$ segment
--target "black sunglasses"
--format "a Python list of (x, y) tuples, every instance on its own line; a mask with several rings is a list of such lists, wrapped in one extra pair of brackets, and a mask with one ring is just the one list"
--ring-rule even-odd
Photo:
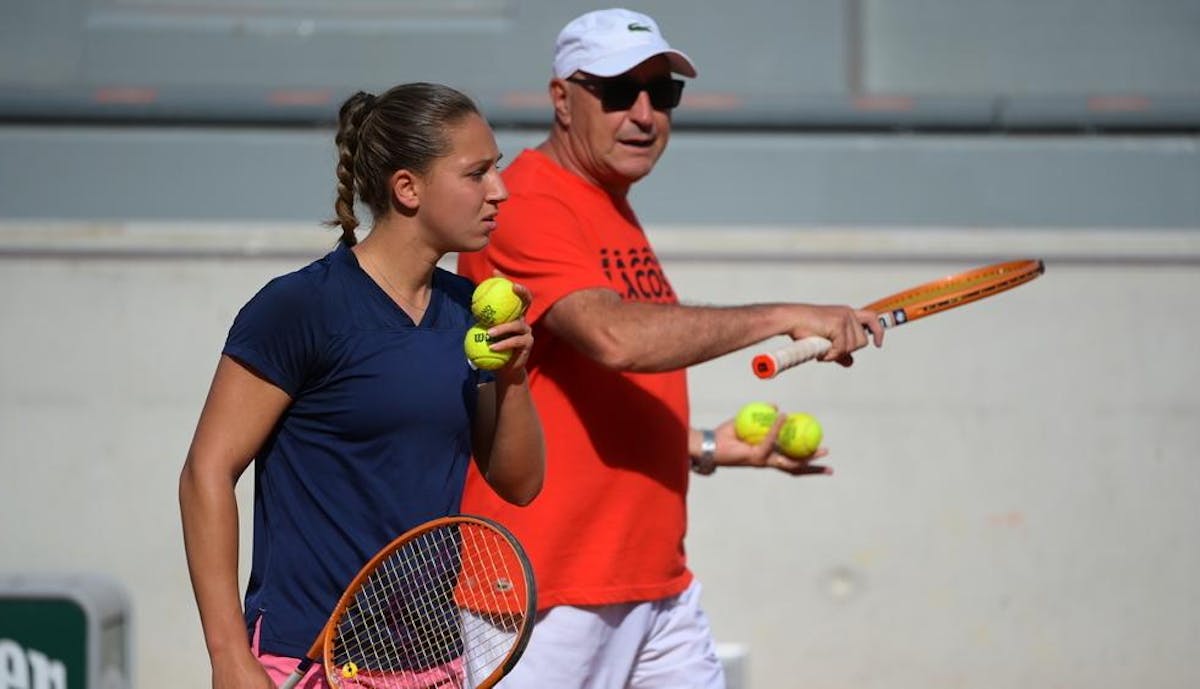
[(580, 85), (599, 98), (603, 110), (610, 112), (627, 110), (632, 107), (643, 90), (647, 92), (652, 107), (657, 110), (669, 110), (679, 106), (685, 81), (679, 79), (663, 78), (644, 83), (638, 82), (628, 78), (612, 78), (608, 79), (580, 77), (569, 77), (567, 81)]

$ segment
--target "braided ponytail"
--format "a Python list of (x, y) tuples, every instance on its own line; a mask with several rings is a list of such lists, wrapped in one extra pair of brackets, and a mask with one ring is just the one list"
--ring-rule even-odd
[(335, 203), (335, 218), (324, 223), (332, 227), (341, 227), (342, 233), (340, 241), (348, 247), (353, 246), (358, 242), (354, 231), (359, 224), (354, 209), (356, 182), (356, 156), (359, 146), (359, 134), (363, 124), (376, 100), (375, 96), (360, 90), (344, 102), (339, 111), (339, 126), (335, 139), (338, 156), (336, 169), (337, 185), (337, 197)]

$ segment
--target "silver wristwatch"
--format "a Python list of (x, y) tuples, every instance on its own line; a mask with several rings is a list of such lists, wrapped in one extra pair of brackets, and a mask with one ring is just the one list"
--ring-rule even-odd
[(703, 475), (710, 475), (715, 472), (716, 468), (715, 457), (717, 446), (715, 432), (710, 429), (701, 429), (702, 437), (700, 447), (700, 456), (692, 458), (691, 463), (692, 470), (698, 474)]

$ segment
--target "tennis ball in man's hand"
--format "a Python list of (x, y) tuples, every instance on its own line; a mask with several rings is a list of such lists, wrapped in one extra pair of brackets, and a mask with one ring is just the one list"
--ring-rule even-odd
[(512, 350), (492, 351), (489, 345), (494, 341), (488, 336), (486, 328), (479, 326), (473, 326), (468, 329), (464, 342), (464, 349), (467, 357), (478, 369), (491, 370), (499, 369), (507, 363), (512, 355)]
[(742, 441), (751, 444), (758, 444), (766, 437), (776, 420), (778, 412), (774, 406), (764, 402), (752, 402), (743, 406), (735, 416), (734, 425), (735, 434)]
[(794, 459), (805, 459), (812, 456), (819, 448), (823, 434), (822, 428), (816, 419), (809, 414), (801, 413), (789, 413), (785, 419), (777, 438), (777, 447), (782, 454)]
[(513, 283), (505, 278), (497, 276), (481, 281), (472, 294), (471, 311), (477, 322), (485, 327), (489, 327), (514, 320), (522, 315), (524, 305), (520, 298), (513, 290)]

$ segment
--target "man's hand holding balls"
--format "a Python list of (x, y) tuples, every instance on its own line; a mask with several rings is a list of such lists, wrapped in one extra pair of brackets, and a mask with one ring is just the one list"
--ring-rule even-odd
[(775, 405), (759, 401), (744, 405), (736, 416), (716, 428), (718, 466), (735, 466), (770, 467), (793, 475), (832, 474), (832, 469), (813, 463), (827, 455), (827, 449), (819, 447), (821, 438), (820, 425), (808, 414), (790, 414), (780, 411)]

